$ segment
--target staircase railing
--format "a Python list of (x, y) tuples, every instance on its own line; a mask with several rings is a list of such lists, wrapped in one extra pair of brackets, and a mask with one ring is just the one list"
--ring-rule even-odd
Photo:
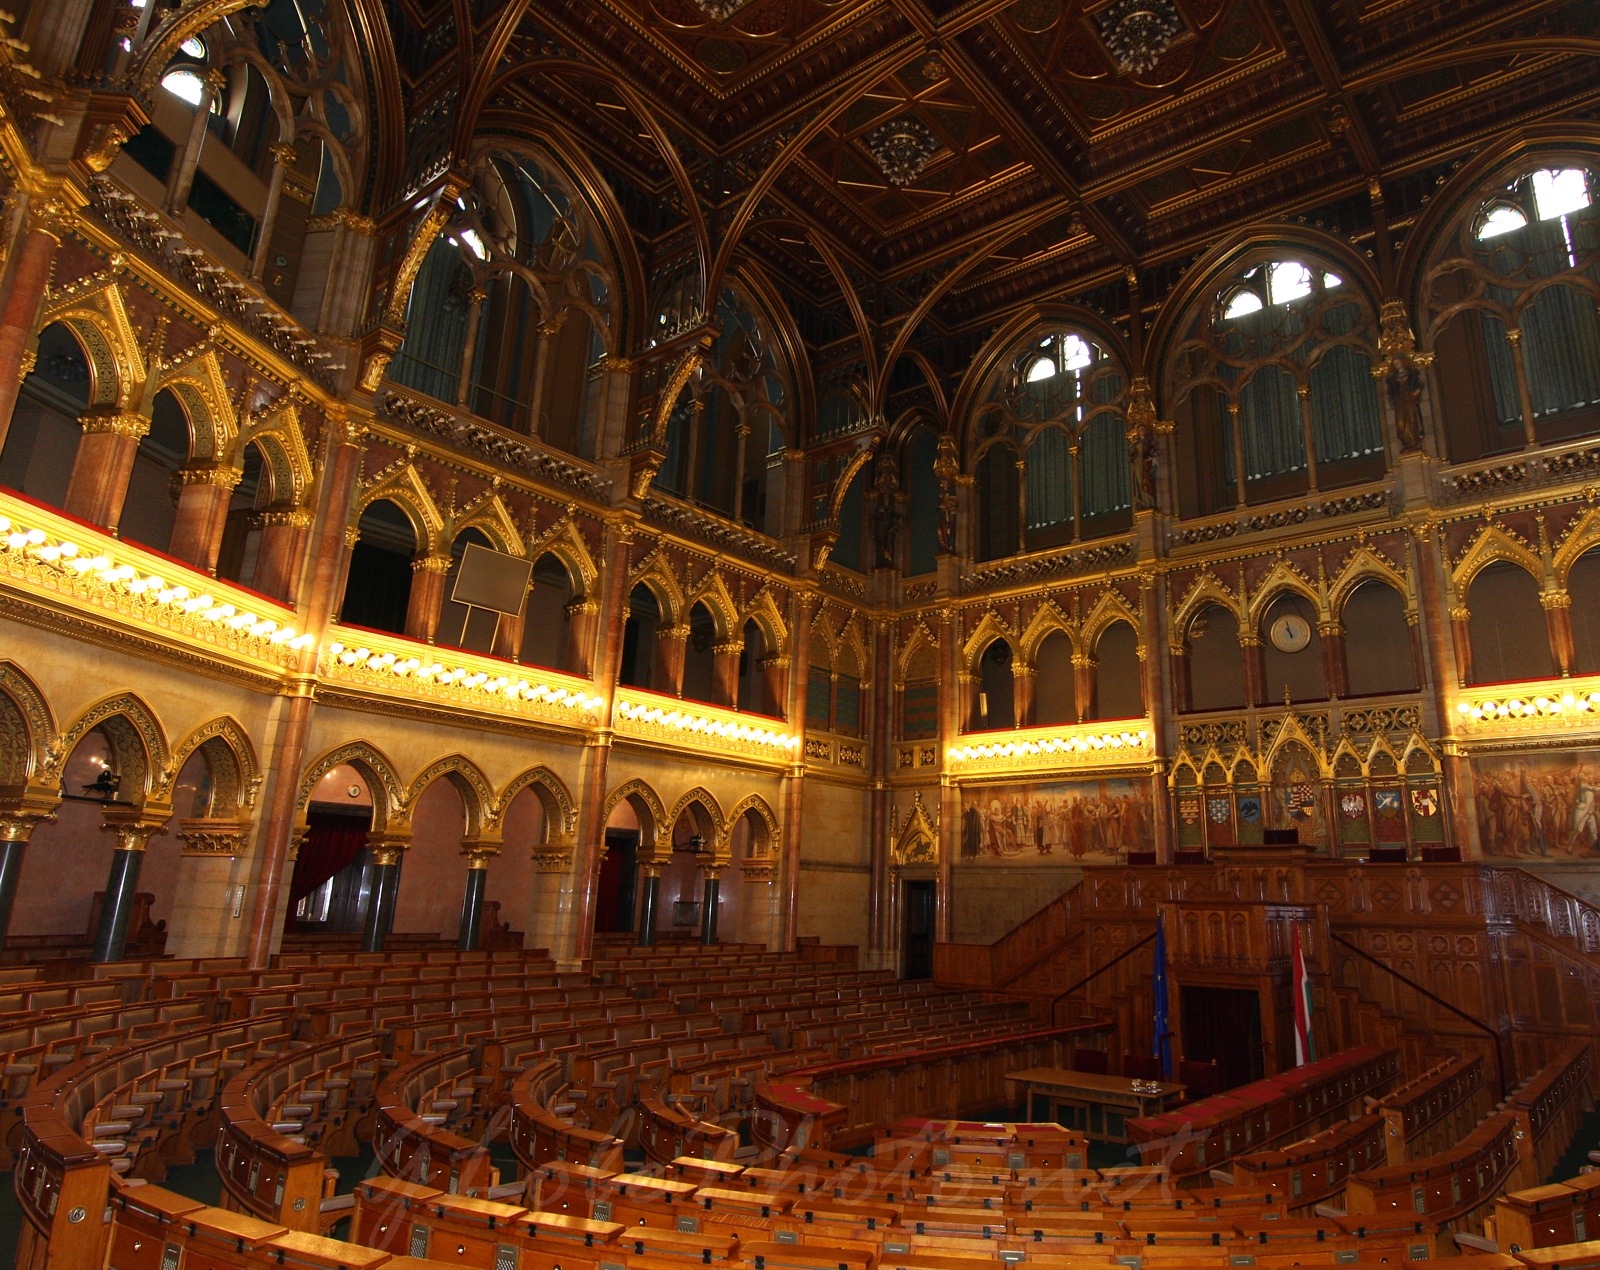
[(1587, 956), (1600, 956), (1600, 909), (1525, 868), (1512, 866), (1487, 868), (1490, 882), (1488, 907), (1498, 918), (1519, 920), (1544, 930)]
[(1508, 1071), (1501, 1033), (1483, 1021), (1469, 1014), (1450, 1002), (1338, 934), (1329, 931), (1329, 939), (1380, 969), (1426, 998), (1490, 1037), (1493, 1044), (1501, 1098), (1510, 1093), (1512, 1086), (1508, 1081), (1508, 1074), (1513, 1081), (1516, 1075), (1514, 1066)]
[(1152, 933), (1137, 942), (1097, 969), (1054, 996), (1050, 1003), (1050, 1021), (1055, 1022), (1057, 1010), (1062, 1000), (1099, 977), (1156, 940), (1157, 935)]
[(1080, 881), (991, 945), (991, 963), (994, 986), (998, 987), (1012, 982), (1057, 950), (1071, 934), (1082, 915), (1082, 882)]

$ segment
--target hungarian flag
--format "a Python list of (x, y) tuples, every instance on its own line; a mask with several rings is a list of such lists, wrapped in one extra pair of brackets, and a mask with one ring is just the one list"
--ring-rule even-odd
[(1293, 925), (1292, 944), (1292, 986), (1294, 1006), (1296, 1065), (1304, 1065), (1316, 1059), (1312, 1027), (1312, 1015), (1313, 1011), (1310, 984), (1302, 948), (1299, 922)]

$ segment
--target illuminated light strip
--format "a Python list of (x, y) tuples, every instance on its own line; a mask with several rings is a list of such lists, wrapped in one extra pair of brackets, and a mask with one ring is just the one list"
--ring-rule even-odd
[(403, 657), (392, 651), (375, 651), (365, 646), (349, 646), (336, 641), (328, 646), (328, 653), (341, 665), (353, 668), (359, 667), (372, 671), (388, 671), (398, 677), (439, 687), (482, 691), (487, 695), (537, 702), (589, 713), (597, 712), (604, 703), (604, 697), (503, 674), (495, 675), (438, 660), (424, 661), (416, 657)]
[(781, 750), (798, 749), (799, 737), (769, 728), (714, 718), (679, 709), (668, 710), (658, 706), (619, 699), (615, 711), (624, 718), (641, 723), (656, 724), (674, 729), (758, 744)]
[(1584, 694), (1568, 691), (1558, 696), (1540, 695), (1529, 698), (1512, 696), (1504, 700), (1459, 701), (1457, 708), (1459, 713), (1475, 721), (1493, 721), (1497, 719), (1555, 717), (1588, 713), (1600, 714), (1600, 690)]
[(1149, 733), (1147, 729), (1132, 731), (1046, 738), (1042, 740), (1012, 741), (950, 747), (946, 755), (953, 762), (1053, 754), (1082, 753), (1095, 751), (1144, 748), (1149, 743)]
[(143, 574), (132, 565), (104, 554), (88, 555), (86, 549), (64, 538), (52, 538), (44, 529), (23, 526), (10, 517), (0, 514), (0, 551), (28, 556), (69, 575), (92, 574), (103, 583), (149, 602), (155, 601), (195, 616), (297, 650), (315, 642), (310, 634), (301, 634), (269, 617), (220, 599), (205, 591), (195, 592), (182, 583), (171, 583), (156, 574)]

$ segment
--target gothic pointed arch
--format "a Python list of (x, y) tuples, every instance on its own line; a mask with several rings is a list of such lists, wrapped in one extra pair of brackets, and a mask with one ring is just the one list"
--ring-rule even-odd
[(997, 640), (1005, 640), (1014, 650), (1018, 641), (1016, 633), (993, 611), (986, 612), (971, 636), (963, 644), (961, 657), (962, 663), (968, 673), (978, 674), (979, 662), (985, 650)]
[(352, 509), (350, 524), (352, 534), (363, 511), (374, 502), (388, 501), (398, 505), (411, 521), (417, 538), (419, 554), (436, 555), (448, 551), (448, 544), (443, 542), (444, 520), (430, 487), (414, 463), (405, 462), (381, 471), (371, 482), (360, 487)]
[(1093, 652), (1104, 632), (1115, 623), (1124, 622), (1133, 628), (1141, 655), (1145, 655), (1141, 618), (1118, 589), (1112, 587), (1105, 590), (1082, 622), (1081, 642), (1084, 652)]
[(647, 782), (634, 777), (616, 788), (605, 800), (603, 822), (608, 822), (612, 813), (620, 802), (627, 800), (637, 815), (641, 835), (640, 848), (653, 853), (659, 853), (664, 845), (670, 851), (670, 833), (673, 820), (669, 820), (661, 798)]
[(1408, 612), (1416, 612), (1417, 598), (1409, 576), (1401, 571), (1389, 560), (1363, 542), (1348, 555), (1328, 588), (1328, 605), (1331, 616), (1338, 616), (1352, 593), (1365, 582), (1378, 581), (1390, 586), (1404, 598)]
[(1064, 634), (1073, 645), (1074, 651), (1078, 651), (1080, 638), (1088, 639), (1081, 633), (1079, 625), (1060, 608), (1053, 598), (1048, 598), (1039, 606), (1018, 638), (1016, 653), (1023, 664), (1031, 666), (1035, 664), (1040, 644), (1053, 633)]
[(523, 555), (525, 545), (507, 506), (496, 488), (488, 491), (458, 512), (441, 536), (453, 542), (460, 533), (469, 528), (476, 529), (487, 537), (498, 551), (513, 555)]
[(548, 845), (570, 845), (576, 841), (578, 814), (577, 806), (565, 782), (547, 766), (539, 765), (523, 772), (512, 778), (500, 792), (494, 803), (492, 827), (498, 829), (507, 810), (515, 798), (525, 790), (532, 789), (544, 809), (545, 840)]
[(739, 801), (728, 815), (728, 823), (731, 829), (748, 812), (753, 812), (764, 826), (764, 835), (759, 844), (753, 836), (746, 854), (750, 858), (770, 859), (781, 855), (781, 832), (777, 818), (767, 801), (759, 794), (752, 793)]
[(640, 567), (630, 574), (629, 590), (642, 584), (655, 596), (661, 615), (661, 623), (664, 628), (676, 627), (686, 622), (690, 605), (678, 580), (663, 557), (658, 552), (647, 558)]
[(698, 805), (712, 825), (714, 833), (712, 848), (718, 856), (725, 856), (728, 848), (727, 837), (730, 823), (724, 814), (715, 796), (703, 786), (695, 786), (679, 797), (664, 822), (670, 832), (684, 812), (694, 805)]
[(937, 864), (939, 832), (931, 819), (919, 791), (893, 841), (891, 848), (891, 864), (899, 868), (910, 866)]
[(1451, 579), (1457, 595), (1464, 598), (1478, 574), (1492, 563), (1508, 562), (1519, 566), (1529, 573), (1543, 590), (1548, 581), (1544, 564), (1536, 553), (1518, 537), (1496, 524), (1490, 524), (1483, 527), (1463, 553), (1451, 573)]
[(31, 677), (12, 661), (0, 661), (0, 695), (5, 699), (0, 712), (0, 785), (22, 785), (49, 765), (49, 757), (56, 745), (56, 724), (49, 703)]
[(291, 398), (281, 398), (256, 414), (241, 420), (228, 459), (236, 468), (242, 467), (244, 448), (252, 442), (259, 447), (271, 470), (274, 503), (281, 505), (302, 506), (306, 503), (314, 479), (312, 462), (306, 446), (299, 407)]
[(186, 762), (195, 751), (208, 747), (224, 747), (231, 757), (235, 789), (215, 791), (222, 796), (222, 805), (244, 809), (254, 806), (264, 775), (254, 747), (244, 726), (231, 715), (224, 715), (202, 724), (176, 745), (157, 782), (155, 793), (163, 800), (170, 798), (172, 790)]
[(720, 571), (714, 568), (686, 598), (686, 612), (697, 604), (704, 605), (714, 620), (718, 642), (738, 640), (743, 625), (738, 616), (737, 606)]
[(528, 540), (526, 552), (528, 558), (536, 560), (543, 554), (551, 554), (561, 561), (567, 571), (574, 599), (590, 596), (598, 575), (598, 570), (588, 546), (569, 512), (542, 534)]
[(1244, 624), (1248, 609), (1241, 606), (1240, 597), (1208, 570), (1196, 578), (1175, 609), (1170, 630), (1173, 641), (1179, 646), (1187, 636), (1189, 624), (1197, 614), (1209, 605), (1217, 605), (1229, 611)]
[(496, 802), (493, 787), (477, 765), (464, 755), (457, 753), (439, 759), (424, 767), (407, 786), (398, 814), (400, 820), (409, 825), (417, 800), (429, 786), (439, 779), (449, 780), (461, 796), (466, 818), (466, 838), (478, 838), (487, 825), (492, 825)]
[(770, 588), (764, 587), (737, 617), (737, 624), (742, 631), (745, 622), (755, 622), (766, 641), (766, 657), (787, 656), (789, 649), (789, 631), (783, 614)]
[(1319, 621), (1327, 621), (1329, 617), (1323, 596), (1316, 585), (1297, 568), (1285, 560), (1278, 560), (1254, 588), (1248, 607), (1248, 624), (1252, 630), (1257, 628), (1275, 600), (1285, 592), (1292, 592), (1307, 600), (1316, 612)]
[(1589, 506), (1568, 528), (1554, 554), (1552, 562), (1552, 569), (1556, 584), (1565, 590), (1568, 585), (1568, 579), (1573, 566), (1581, 556), (1600, 544), (1600, 508)]
[(391, 760), (376, 747), (365, 741), (349, 741), (326, 751), (306, 768), (297, 793), (296, 810), (297, 825), (304, 826), (309, 805), (317, 785), (328, 772), (341, 765), (349, 765), (363, 773), (372, 799), (372, 831), (384, 831), (394, 823), (402, 823), (406, 802), (405, 788)]
[(84, 349), (90, 370), (90, 408), (124, 409), (137, 404), (146, 380), (146, 365), (136, 332), (125, 305), (120, 287), (110, 273), (106, 271), (48, 296), (39, 317), (39, 329), (57, 322), (71, 330)]
[(82, 712), (62, 730), (50, 752), (46, 767), (47, 775), (57, 780), (74, 749), (87, 733), (96, 729), (108, 736), (117, 764), (117, 775), (123, 780), (118, 795), (131, 801), (157, 798), (157, 781), (170, 762), (170, 748), (163, 728), (156, 714), (141, 697), (133, 693), (122, 693), (104, 698)]
[(169, 391), (180, 403), (189, 422), (192, 440), (190, 459), (220, 462), (230, 455), (239, 432), (239, 424), (215, 349), (202, 345), (172, 362), (160, 366), (154, 386), (157, 391)]

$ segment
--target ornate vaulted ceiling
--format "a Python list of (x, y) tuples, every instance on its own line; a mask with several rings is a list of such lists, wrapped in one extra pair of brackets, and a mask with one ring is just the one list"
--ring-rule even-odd
[(840, 276), (860, 295), (867, 318), (888, 322), (945, 282), (934, 320), (945, 330), (973, 324), (1007, 305), (1085, 291), (1145, 270), (1147, 291), (1196, 251), (1245, 220), (1306, 215), (1358, 240), (1371, 219), (1364, 195), (1374, 178), (1391, 190), (1391, 217), (1401, 222), (1440, 172), (1507, 126), (1593, 112), (1600, 93), (1600, 0), (783, 0), (449, 0), (422, 10), (410, 0), (386, 0), (414, 149), (431, 107), (462, 139), (474, 129), (562, 127), (595, 154), (651, 260), (693, 248), (682, 189), (691, 185), (715, 243), (760, 177), (782, 156), (782, 170), (758, 204), (742, 246), (824, 318), (823, 332), (849, 329)]

